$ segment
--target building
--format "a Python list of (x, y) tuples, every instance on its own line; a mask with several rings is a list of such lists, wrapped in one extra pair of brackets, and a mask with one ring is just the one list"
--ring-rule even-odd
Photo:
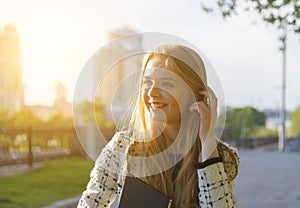
[(8, 24), (4, 28), (0, 29), (0, 108), (8, 110), (10, 115), (22, 108), (24, 101), (24, 89), (22, 81), (22, 77), (21, 54), (19, 44), (19, 37), (16, 28), (12, 25)]
[[(128, 110), (128, 104), (130, 99), (136, 90), (137, 81), (136, 83), (135, 80), (139, 75), (142, 61), (141, 59), (142, 44), (141, 36), (134, 31), (127, 28), (122, 28), (109, 32), (109, 43), (98, 51), (88, 62), (85, 66), (76, 85), (76, 94), (74, 97), (74, 104), (79, 104), (86, 100), (93, 101), (96, 97), (100, 97), (101, 101), (106, 107), (106, 119), (109, 120), (113, 119), (115, 124), (119, 121), (122, 116), (123, 112)], [(77, 128), (77, 134), (82, 145), (90, 157), (95, 160), (99, 154), (99, 152), (107, 142), (111, 139), (113, 134), (109, 135), (105, 133), (105, 129), (101, 128), (94, 122), (86, 122), (83, 118), (83, 113), (74, 113), (74, 120)], [(88, 109), (93, 111), (95, 109)]]
[(14, 112), (18, 111), (22, 109), (28, 109), (38, 116), (44, 120), (46, 120), (55, 114), (60, 113), (67, 117), (72, 117), (72, 104), (66, 101), (66, 90), (65, 86), (61, 83), (57, 83), (56, 90), (56, 98), (55, 102), (53, 106), (33, 105), (24, 105), (24, 87), (22, 81), (22, 72), (21, 57), (21, 53), (19, 45), (19, 37), (16, 29), (13, 25), (8, 24), (4, 28), (0, 28), (0, 109), (7, 109), (10, 116), (14, 114)]
[[(276, 129), (280, 128), (282, 124), (280, 114), (281, 113), (279, 109), (266, 109), (262, 111), (265, 113), (266, 117), (266, 128), (272, 129)], [(286, 111), (286, 126), (289, 127), (290, 125), (290, 111)]]
[(57, 82), (56, 87), (56, 98), (54, 103), (54, 107), (57, 111), (61, 113), (66, 117), (72, 117), (72, 103), (68, 102), (66, 98), (66, 93), (67, 91), (65, 85), (60, 82)]
[(65, 117), (72, 117), (72, 103), (68, 102), (66, 99), (66, 88), (62, 83), (58, 82), (57, 81), (56, 88), (56, 98), (53, 106), (35, 105), (24, 105), (24, 109), (28, 109), (30, 110), (36, 115), (40, 118), (45, 121), (49, 119), (52, 116), (56, 114), (60, 113)]
[(92, 59), (92, 66), (94, 69), (94, 79), (93, 84), (97, 87), (96, 96), (99, 96), (107, 108), (107, 117), (112, 116), (117, 119), (121, 116), (122, 112), (126, 111), (130, 99), (136, 90), (137, 88), (137, 79), (140, 74), (141, 63), (143, 54), (141, 54), (142, 48), (142, 41), (140, 35), (128, 36), (128, 38), (122, 38), (131, 34), (136, 34), (136, 32), (127, 28), (123, 28), (118, 30), (110, 31), (109, 36), (110, 44), (100, 50)]

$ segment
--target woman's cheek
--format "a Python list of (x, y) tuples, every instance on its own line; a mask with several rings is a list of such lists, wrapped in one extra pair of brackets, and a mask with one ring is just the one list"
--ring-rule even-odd
[(149, 99), (148, 94), (148, 90), (144, 89), (142, 91), (142, 97), (143, 101), (147, 106)]

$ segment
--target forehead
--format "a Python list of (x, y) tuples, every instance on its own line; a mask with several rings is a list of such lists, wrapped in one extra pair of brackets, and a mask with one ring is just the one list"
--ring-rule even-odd
[(165, 66), (165, 60), (161, 60), (157, 58), (154, 58), (150, 60), (149, 61), (144, 72), (144, 77), (148, 77), (165, 78), (180, 79), (180, 78), (176, 72), (174, 67), (172, 65), (168, 64), (168, 67)]

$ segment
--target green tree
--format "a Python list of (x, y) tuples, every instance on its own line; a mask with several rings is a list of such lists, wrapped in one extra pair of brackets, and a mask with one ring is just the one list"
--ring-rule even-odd
[(92, 122), (93, 124), (95, 118), (98, 125), (102, 127), (111, 127), (113, 126), (113, 122), (112, 121), (108, 121), (105, 114), (105, 106), (102, 101), (99, 97), (96, 97), (93, 103), (87, 100), (82, 103), (75, 106), (75, 111), (79, 116), (81, 122), (88, 122), (86, 123)]
[(8, 125), (7, 124), (9, 118), (8, 111), (7, 109), (0, 109), (0, 126)]
[(259, 111), (252, 107), (248, 106), (247, 107), (230, 109), (228, 110), (226, 115), (225, 130), (225, 134), (224, 136), (229, 138), (231, 139), (246, 138), (255, 135), (255, 131), (260, 127), (264, 126), (265, 124), (266, 117), (264, 113)]
[(108, 120), (106, 117), (105, 110), (105, 106), (102, 101), (100, 97), (96, 97), (95, 100), (94, 106), (95, 108), (96, 118), (98, 125), (105, 127), (111, 127), (113, 126), (113, 122)]
[(300, 34), (300, 0), (243, 0), (245, 1), (239, 0), (216, 0), (208, 6), (206, 1), (206, 6), (203, 2), (202, 9), (206, 12), (212, 12), (216, 11), (220, 13), (225, 18), (237, 14), (237, 9), (243, 7), (243, 11), (254, 11), (262, 20), (268, 24), (275, 26), (278, 30), (285, 29), (291, 29), (295, 34)]
[(49, 126), (57, 126), (55, 127), (61, 126), (59, 127), (64, 126), (69, 126), (73, 125), (73, 119), (70, 117), (66, 117), (60, 112), (56, 113), (58, 114), (53, 115), (49, 118), (45, 124)]
[(259, 127), (255, 132), (255, 137), (260, 138), (273, 137), (277, 137), (278, 135), (278, 129), (276, 128), (272, 128), (272, 129), (264, 127)]
[(10, 118), (9, 124), (16, 127), (32, 127), (39, 126), (43, 125), (43, 121), (32, 112), (31, 110), (27, 109), (22, 109), (14, 114), (11, 119)]
[(291, 113), (290, 117), (291, 123), (290, 129), (290, 133), (292, 137), (297, 136), (299, 133), (300, 135), (300, 106), (299, 106)]

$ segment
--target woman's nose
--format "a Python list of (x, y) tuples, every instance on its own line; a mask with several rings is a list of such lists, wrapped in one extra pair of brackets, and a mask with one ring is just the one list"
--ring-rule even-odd
[(154, 97), (152, 98), (156, 97), (160, 97), (161, 95), (160, 88), (156, 87), (157, 86), (152, 86), (148, 91), (148, 96), (150, 97)]

